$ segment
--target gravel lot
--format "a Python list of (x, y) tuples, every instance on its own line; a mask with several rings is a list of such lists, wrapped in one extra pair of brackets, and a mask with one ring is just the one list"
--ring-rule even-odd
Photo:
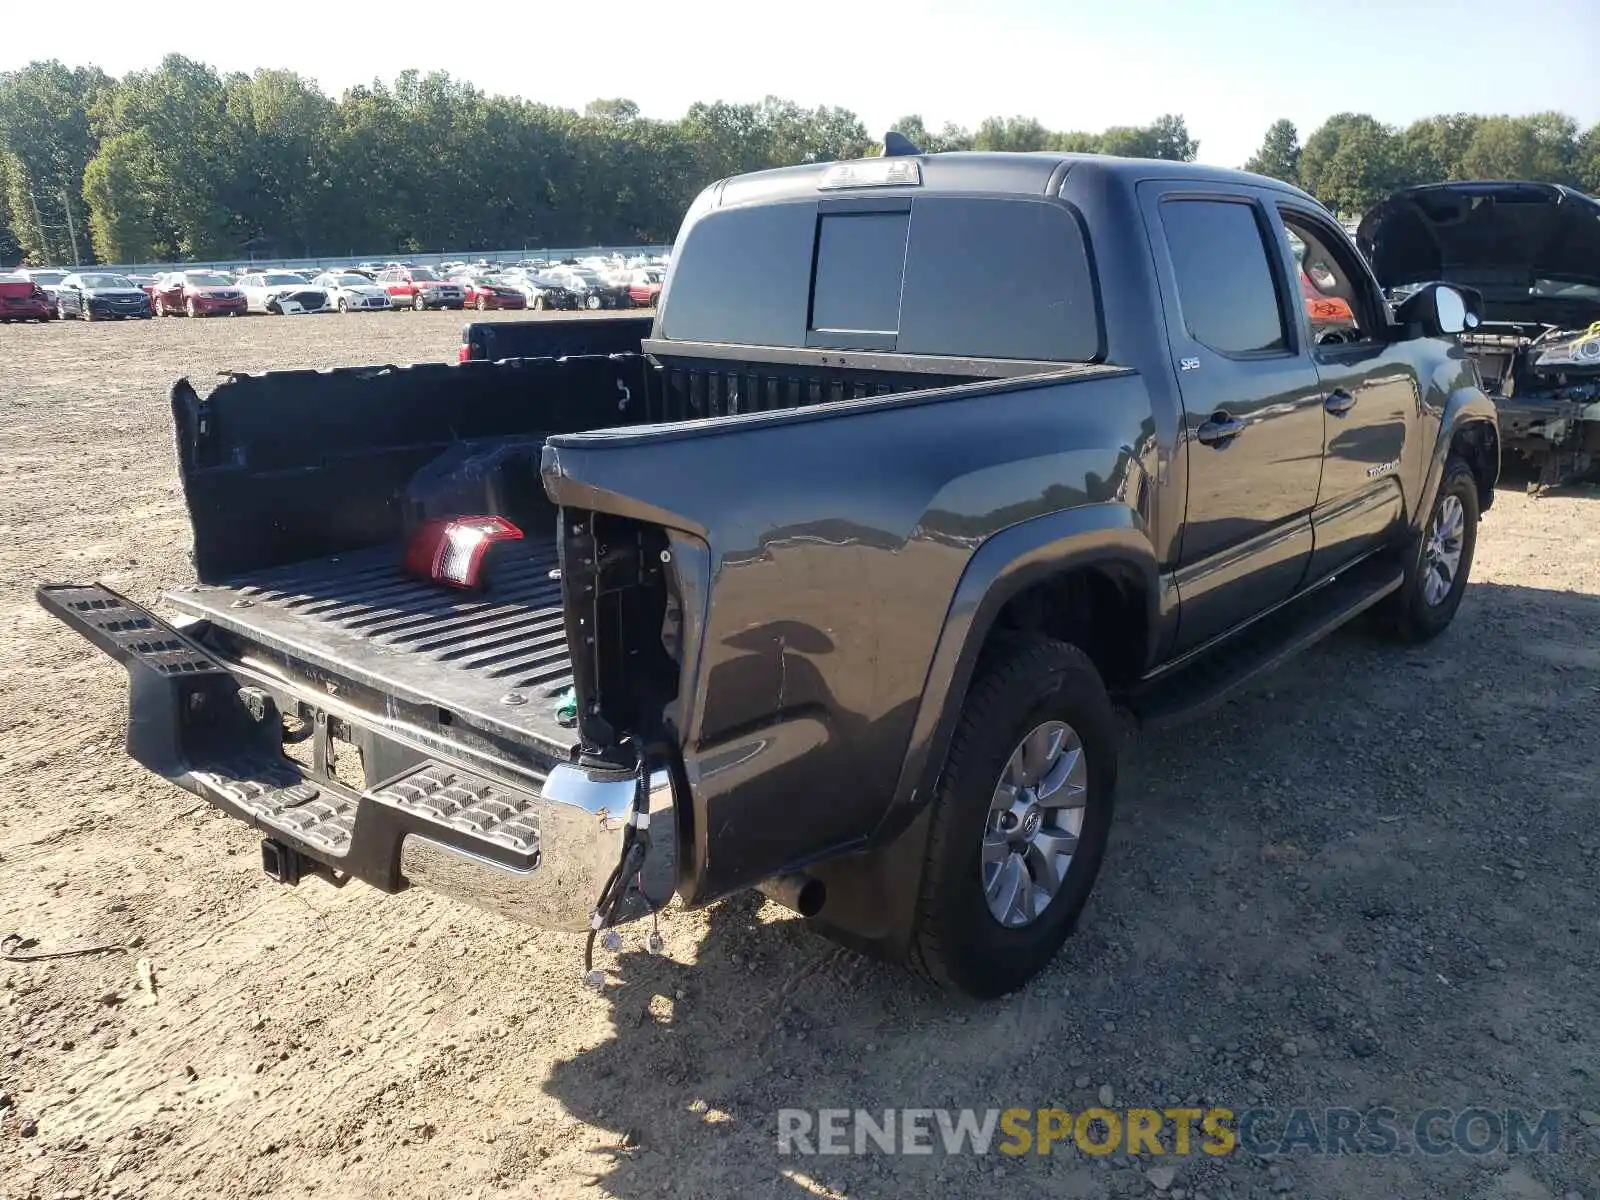
[[(1600, 1111), (1600, 786), (1600, 497), (1584, 488), (1536, 500), (1507, 485), (1483, 526), (1473, 584), (1453, 630), (1426, 649), (1399, 649), (1358, 628), (1306, 653), (1207, 721), (1128, 745), (1118, 826), (1097, 894), (1066, 954), (1025, 993), (992, 1007), (957, 1002), (809, 935), (797, 922), (751, 900), (664, 918), (667, 958), (648, 957), (632, 932), (603, 997), (579, 987), (580, 938), (527, 931), (442, 899), (267, 882), (250, 832), (128, 764), (121, 751), (124, 673), (36, 609), (35, 582), (98, 578), (147, 602), (187, 576), (185, 518), (172, 461), (166, 385), (224, 370), (454, 359), (457, 313), (0, 327), (0, 927), (37, 940), (34, 954), (113, 943), (127, 951), (0, 967), (0, 1197), (273, 1197), (652, 1196), (1137, 1196), (1236, 1197), (1600, 1197)], [(1392, 1106), (1407, 1118), (1427, 1108), (1570, 1109), (1555, 1153), (1169, 1158), (1173, 1179), (1119, 1156), (779, 1158), (775, 1114), (781, 1107), (1087, 1107), (1108, 1087), (1116, 1106)], [(154, 998), (139, 984), (139, 960), (154, 967)]]

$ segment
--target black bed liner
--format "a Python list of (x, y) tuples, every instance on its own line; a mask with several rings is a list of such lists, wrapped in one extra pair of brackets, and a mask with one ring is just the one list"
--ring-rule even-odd
[(572, 683), (570, 656), (564, 632), (556, 545), (537, 538), (500, 547), (489, 587), (482, 593), (457, 591), (409, 577), (400, 570), (400, 547), (385, 546), (252, 573), (226, 586), (197, 585), (168, 593), (165, 599), (178, 609), (295, 659), (410, 702), (436, 705), (484, 724), (536, 739), (560, 759), (569, 756), (577, 731), (556, 721), (558, 699)]

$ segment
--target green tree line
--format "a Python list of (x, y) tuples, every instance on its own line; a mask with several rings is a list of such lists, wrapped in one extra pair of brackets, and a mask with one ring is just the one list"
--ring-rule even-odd
[(1438, 115), (1418, 120), (1402, 128), (1387, 125), (1366, 114), (1343, 113), (1330, 117), (1301, 144), (1294, 123), (1282, 118), (1270, 126), (1259, 150), (1245, 164), (1246, 169), (1298, 184), (1340, 215), (1358, 216), (1395, 189), (1425, 182), (1478, 179), (1517, 179), (1562, 183), (1590, 192), (1600, 192), (1600, 123), (1582, 132), (1574, 119), (1557, 111), (1519, 117), (1465, 114)]
[[(705, 183), (734, 173), (874, 153), (879, 142), (852, 111), (830, 107), (808, 109), (774, 96), (753, 104), (696, 103), (679, 120), (646, 119), (629, 99), (596, 100), (582, 112), (484, 92), (447, 74), (410, 71), (329, 97), (313, 81), (284, 69), (224, 74), (201, 62), (170, 54), (156, 68), (115, 78), (99, 69), (43, 61), (0, 75), (0, 262), (116, 262), (387, 253), (667, 241), (689, 202)], [(1251, 166), (1302, 184), (1335, 207), (1348, 212), (1401, 183), (1474, 174), (1558, 179), (1599, 187), (1600, 135), (1556, 113), (1529, 118), (1442, 116), (1397, 131), (1364, 116), (1344, 114), (1327, 122), (1300, 146), (1293, 125), (1278, 121)], [(913, 113), (894, 124), (923, 149), (1068, 150), (1191, 160), (1199, 149), (1180, 115), (1094, 132), (1052, 131), (1030, 117), (992, 117), (972, 129), (950, 125), (932, 131)]]
[[(232, 75), (171, 54), (157, 68), (114, 78), (97, 68), (42, 61), (0, 77), (0, 260), (115, 262), (351, 254), (668, 241), (697, 190), (718, 177), (776, 166), (863, 156), (878, 143), (855, 114), (839, 107), (807, 109), (773, 96), (754, 104), (697, 103), (680, 120), (647, 120), (629, 99), (596, 100), (580, 112), (481, 91), (444, 73), (409, 72), (329, 98), (311, 80), (282, 69)], [(950, 127), (932, 136), (914, 116), (900, 126), (932, 148), (1029, 149), (1057, 146), (1192, 159), (1197, 147), (1178, 116), (1145, 127), (1112, 129), (1100, 134), (1056, 133), (1026, 118), (994, 118), (972, 131)]]

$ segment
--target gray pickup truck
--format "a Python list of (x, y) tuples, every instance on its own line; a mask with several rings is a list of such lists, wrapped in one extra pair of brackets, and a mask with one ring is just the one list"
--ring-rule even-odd
[[(1080, 916), (1108, 844), (1121, 729), (1201, 712), (1248, 678), (1370, 608), (1412, 640), (1437, 635), (1456, 613), (1501, 462), (1496, 414), (1456, 336), (1479, 320), (1476, 294), (1428, 284), (1393, 310), (1341, 226), (1304, 193), (1266, 178), (1190, 165), (1089, 156), (915, 153), (773, 171), (716, 182), (686, 214), (655, 323), (636, 350), (551, 357), (231, 376), (204, 397), (183, 380), (171, 392), (197, 582), (169, 593), (166, 620), (97, 585), (44, 585), (40, 602), (129, 671), (131, 757), (263, 832), (263, 866), (277, 880), (358, 878), (386, 891), (430, 886), (536, 924), (599, 935), (678, 898), (693, 907), (753, 886), (846, 943), (895, 957), (942, 984), (983, 997), (1016, 989), (1047, 964)], [(1299, 275), (1302, 261), (1319, 294), (1350, 309), (1336, 336), (1318, 333)]]

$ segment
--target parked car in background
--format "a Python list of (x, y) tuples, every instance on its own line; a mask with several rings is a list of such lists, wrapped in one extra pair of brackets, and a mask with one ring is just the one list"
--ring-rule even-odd
[(463, 288), (458, 284), (444, 280), (429, 267), (391, 266), (379, 274), (376, 282), (385, 287), (393, 305), (397, 307), (409, 307), (417, 311), (432, 308), (460, 310), (465, 301)]
[(42, 321), (48, 320), (54, 315), (51, 300), (43, 288), (20, 273), (0, 273), (0, 322), (35, 320)]
[(520, 268), (514, 268), (502, 277), (506, 283), (518, 289), (525, 299), (526, 307), (539, 311), (576, 309), (578, 305), (577, 297), (569, 290), (549, 277), (531, 270)]
[(1461, 348), (1473, 361), (1499, 416), (1505, 450), (1538, 472), (1536, 486), (1551, 487), (1590, 473), (1600, 464), (1600, 201), (1563, 185), (1523, 180), (1476, 180), (1420, 185), (1399, 191), (1365, 214), (1355, 236), (1393, 302), (1403, 302), (1431, 279), (1472, 287), (1484, 300), (1483, 323), (1460, 336)]
[(195, 269), (158, 276), (148, 290), (156, 317), (183, 314), (191, 317), (220, 315), (235, 316), (247, 313), (247, 297), (232, 277), (220, 271)]
[(450, 281), (462, 286), (465, 306), (481, 311), (506, 309), (519, 310), (527, 307), (528, 299), (513, 281), (481, 271), (462, 271), (455, 274)]
[(52, 268), (20, 268), (16, 273), (38, 286), (45, 292), (53, 313), (58, 311), (56, 303), (56, 291), (60, 284), (67, 276), (67, 271)]
[(533, 293), (530, 299), (530, 307), (539, 310), (577, 310), (581, 305), (580, 297), (567, 285), (547, 272), (539, 272), (529, 277), (529, 286)]
[(132, 318), (147, 319), (151, 316), (150, 297), (126, 276), (116, 273), (91, 271), (68, 274), (56, 288), (56, 310), (58, 318), (78, 317), (87, 321), (116, 317), (122, 319)]
[(274, 314), (320, 312), (328, 308), (329, 298), (326, 290), (311, 283), (304, 276), (294, 272), (278, 270), (248, 272), (241, 276), (238, 283), (247, 300), (247, 311)]
[(392, 308), (387, 290), (364, 274), (352, 271), (339, 271), (320, 274), (313, 279), (312, 283), (327, 290), (329, 303), (341, 313), (353, 311), (386, 311)]
[(639, 307), (655, 307), (664, 281), (664, 272), (656, 268), (637, 268), (629, 273), (629, 279), (626, 285), (629, 299), (632, 304)]
[(594, 269), (578, 266), (561, 266), (550, 269), (547, 277), (569, 290), (577, 297), (579, 307), (591, 310), (622, 308), (630, 307), (627, 288), (606, 282)]

